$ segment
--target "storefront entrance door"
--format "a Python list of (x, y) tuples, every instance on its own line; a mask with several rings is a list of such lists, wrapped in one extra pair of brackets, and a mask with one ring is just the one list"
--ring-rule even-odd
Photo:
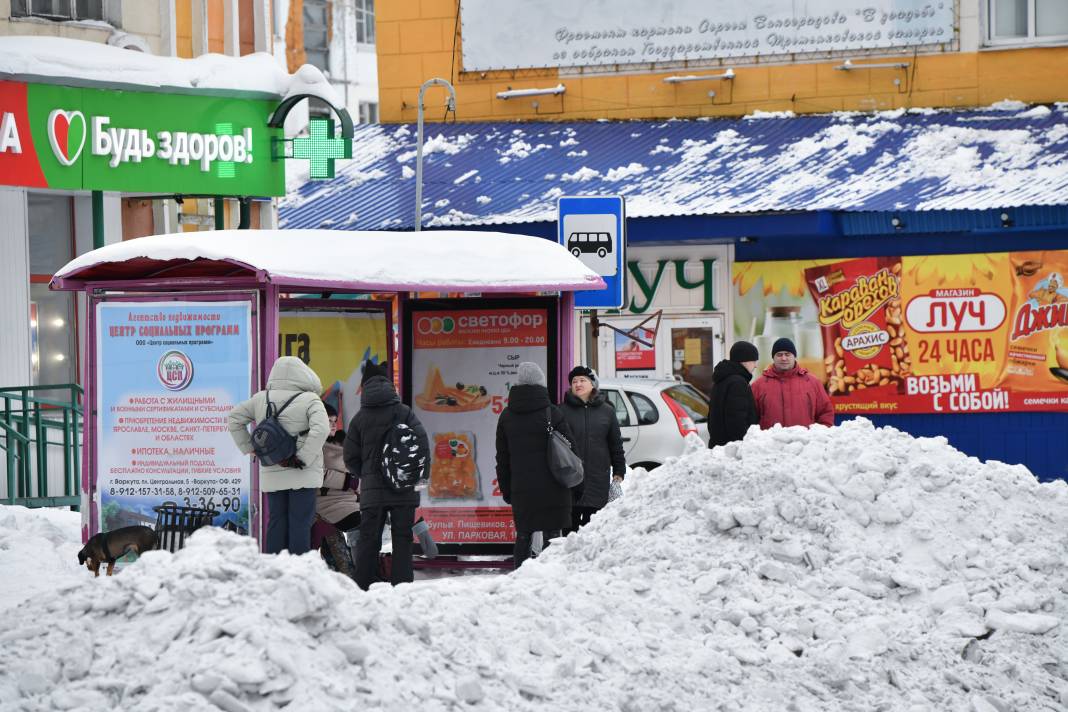
[[(652, 348), (646, 346), (608, 328), (603, 328), (598, 342), (599, 371), (603, 377), (622, 379), (641, 378), (668, 378), (677, 377), (687, 381), (707, 395), (711, 391), (713, 366), (724, 357), (724, 318), (722, 314), (710, 314), (706, 316), (672, 315), (664, 314)], [(645, 317), (605, 317), (606, 322), (623, 331), (637, 326)], [(652, 332), (642, 332), (642, 338), (652, 339)]]
[(664, 341), (670, 350), (670, 374), (691, 384), (707, 396), (711, 393), (713, 368), (717, 362), (723, 358), (724, 348), (722, 318), (717, 316), (665, 320), (668, 332)]

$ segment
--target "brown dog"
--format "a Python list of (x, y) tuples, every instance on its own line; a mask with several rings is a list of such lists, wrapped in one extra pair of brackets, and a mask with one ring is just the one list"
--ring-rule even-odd
[(98, 577), (101, 563), (107, 563), (106, 575), (111, 577), (116, 560), (131, 552), (140, 556), (143, 552), (158, 549), (158, 539), (155, 530), (144, 526), (129, 526), (106, 532), (102, 532), (92, 536), (78, 553), (79, 565), (83, 564)]

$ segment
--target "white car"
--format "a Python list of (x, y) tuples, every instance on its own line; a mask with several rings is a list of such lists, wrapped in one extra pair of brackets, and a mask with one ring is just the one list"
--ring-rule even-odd
[(683, 454), (685, 436), (692, 432), (707, 444), (708, 439), (707, 420), (709, 409), (708, 401), (695, 387), (684, 381), (643, 379), (624, 380), (614, 379), (601, 379), (598, 387), (614, 407), (619, 422), (628, 465), (651, 469), (664, 463), (667, 458)]

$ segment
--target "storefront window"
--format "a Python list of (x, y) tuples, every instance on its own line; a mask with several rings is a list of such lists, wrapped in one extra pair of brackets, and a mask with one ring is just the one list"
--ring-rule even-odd
[(31, 309), (28, 317), (31, 336), (31, 364), (34, 385), (76, 383), (78, 370), (75, 295), (70, 292), (53, 292), (47, 287), (52, 275), (73, 258), (74, 250), (73, 213), (73, 199), (68, 196), (31, 192), (28, 196), (28, 216), (31, 283), (30, 288)]
[(375, 29), (374, 0), (356, 0), (355, 4), (356, 24), (356, 38), (358, 43), (371, 44), (375, 44)]
[(1063, 0), (988, 0), (988, 15), (989, 39), (991, 43), (1045, 42), (1060, 40), (1068, 40), (1068, 3)]
[(105, 21), (104, 10), (104, 0), (12, 0), (11, 9), (11, 17), (36, 17), (47, 19), (63, 21), (76, 20), (98, 20)]
[(331, 16), (332, 6), (328, 0), (304, 0), (303, 7), (303, 37), (306, 62), (325, 72), (329, 71), (329, 49), (331, 30)]
[(377, 102), (361, 102), (359, 105), (359, 124), (377, 123), (379, 119), (379, 107)]

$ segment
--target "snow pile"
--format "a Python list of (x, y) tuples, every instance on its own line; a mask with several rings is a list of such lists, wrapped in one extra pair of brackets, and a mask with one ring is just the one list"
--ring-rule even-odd
[(699, 446), (650, 474), (634, 472), (623, 498), (609, 505), (592, 523), (509, 576), (467, 577), (392, 589), (378, 584), (365, 595), (312, 557), (261, 557), (249, 541), (218, 530), (201, 530), (179, 554), (151, 553), (115, 578), (73, 580), (0, 621), (0, 697), (23, 709), (192, 709), (261, 710), (295, 702), (295, 709), (692, 710), (1053, 710), (1068, 704), (1068, 581), (1063, 553), (1068, 542), (1068, 489), (1063, 482), (1039, 485), (1025, 469), (967, 458), (939, 439), (919, 439), (857, 419), (837, 428), (753, 430), (745, 441), (711, 451)]
[(261, 52), (238, 57), (216, 54), (206, 54), (192, 59), (158, 56), (93, 42), (65, 38), (37, 36), (0, 36), (0, 74), (28, 78), (47, 77), (69, 83), (81, 80), (104, 85), (187, 90), (222, 90), (237, 93), (255, 93), (284, 98), (306, 94), (316, 96), (336, 107), (343, 104), (320, 70), (311, 65), (303, 65), (291, 76), (271, 54)]
[(29, 509), (19, 506), (0, 506), (0, 572), (4, 572), (0, 577), (0, 611), (51, 590), (58, 584), (80, 573), (76, 555), (80, 549), (81, 514), (67, 510), (51, 509)]

